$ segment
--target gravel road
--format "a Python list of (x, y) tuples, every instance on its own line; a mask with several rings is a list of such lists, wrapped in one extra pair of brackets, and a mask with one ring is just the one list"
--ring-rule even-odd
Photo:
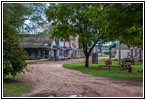
[[(25, 71), (25, 73), (23, 74), (25, 78), (25, 81), (30, 83), (34, 86), (32, 91), (29, 93), (23, 94), (22, 97), (46, 97), (50, 96), (55, 97), (68, 97), (72, 95), (91, 97), (142, 97), (143, 95), (143, 83), (139, 81), (135, 81), (119, 79), (108, 78), (95, 76), (81, 73), (81, 72), (68, 69), (61, 67), (66, 63), (77, 62), (84, 61), (83, 57), (82, 59), (72, 59), (64, 61), (51, 61), (37, 62), (33, 64), (28, 64), (27, 67), (29, 71)], [(98, 59), (105, 59), (104, 57), (100, 58)]]

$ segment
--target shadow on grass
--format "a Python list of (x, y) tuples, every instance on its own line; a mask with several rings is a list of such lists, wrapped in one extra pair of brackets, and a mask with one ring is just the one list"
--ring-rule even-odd
[(21, 81), (17, 79), (11, 79), (5, 78), (4, 77), (3, 82), (8, 84), (11, 83), (19, 83)]
[(20, 82), (21, 79), (22, 81), (23, 77), (24, 76), (20, 75), (13, 76), (9, 74), (10, 75), (8, 75), (3, 78), (3, 82), (6, 83), (16, 83)]
[(28, 84), (23, 81), (21, 80), (23, 80), (23, 76), (19, 75), (16, 75), (14, 78), (12, 75), (8, 75), (4, 78), (3, 79), (3, 96), (6, 97), (18, 97), (22, 95), (24, 93), (30, 92), (32, 89), (32, 85)]

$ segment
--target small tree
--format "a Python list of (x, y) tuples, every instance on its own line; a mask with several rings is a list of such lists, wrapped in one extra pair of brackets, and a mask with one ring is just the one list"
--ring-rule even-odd
[(14, 28), (7, 23), (4, 23), (3, 26), (3, 71), (4, 77), (9, 74), (10, 74), (14, 76), (18, 73), (22, 71), (25, 67), (26, 65), (25, 58), (24, 54), (25, 56), (25, 53), (21, 47), (20, 48), (19, 39), (17, 37), (17, 31), (14, 29), (16, 28)]

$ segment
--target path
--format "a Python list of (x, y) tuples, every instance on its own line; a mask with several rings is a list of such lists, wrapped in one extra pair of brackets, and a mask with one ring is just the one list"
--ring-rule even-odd
[[(68, 69), (62, 67), (62, 66), (64, 63), (68, 63), (80, 61), (84, 61), (84, 59), (74, 59), (65, 61), (60, 61), (54, 62), (56, 61), (39, 62), (34, 64), (30, 64), (27, 66), (29, 70), (29, 73), (27, 70), (24, 75), (27, 82), (31, 82), (34, 86), (34, 87), (31, 93), (24, 94), (21, 96), (26, 97), (46, 97), (50, 96), (61, 97), (67, 97), (74, 94), (81, 95), (89, 97), (142, 97), (143, 86), (142, 82), (136, 81), (131, 81), (119, 79), (106, 78), (102, 77), (94, 76), (86, 74), (81, 73), (81, 72)], [(102, 59), (104, 58), (99, 58)]]

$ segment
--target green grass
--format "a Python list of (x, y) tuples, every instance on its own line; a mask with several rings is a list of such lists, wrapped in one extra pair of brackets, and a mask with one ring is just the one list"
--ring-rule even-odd
[[(91, 63), (90, 61), (89, 68), (85, 68), (84, 66), (85, 66), (84, 62), (74, 63), (68, 64), (64, 64), (64, 67), (67, 68), (83, 72), (83, 73), (88, 74), (99, 76), (107, 77), (112, 78), (128, 79), (131, 80), (138, 80), (142, 81), (143, 79), (143, 73), (136, 72), (139, 70), (139, 71), (143, 70), (143, 67), (142, 66), (144, 65), (140, 64), (132, 65), (132, 73), (129, 73), (128, 70), (122, 70), (119, 68), (111, 67), (111, 69), (109, 73), (109, 69), (105, 67), (103, 67), (100, 69), (98, 69), (98, 66), (100, 65), (104, 65), (105, 58), (104, 60), (100, 60), (98, 63), (98, 64), (91, 64)], [(114, 60), (112, 60), (112, 65), (115, 66), (113, 65), (118, 65), (118, 61)]]
[(23, 76), (21, 75), (17, 75), (14, 77), (11, 75), (9, 75), (4, 78), (3, 87), (3, 96), (6, 97), (17, 97), (22, 95), (22, 93), (26, 93), (31, 91), (32, 90), (32, 86), (29, 84), (23, 83), (18, 80), (23, 79)]

